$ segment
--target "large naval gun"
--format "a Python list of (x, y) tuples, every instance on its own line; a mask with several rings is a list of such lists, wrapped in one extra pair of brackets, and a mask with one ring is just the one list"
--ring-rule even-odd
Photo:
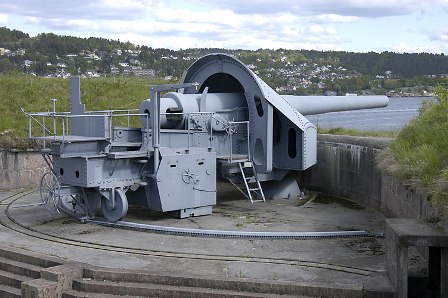
[(109, 110), (105, 111), (87, 111), (81, 102), (80, 79), (74, 76), (70, 82), (70, 112), (57, 113), (54, 105), (53, 112), (39, 113), (28, 113), (30, 136), (40, 148), (51, 170), (41, 179), (41, 197), (45, 205), (51, 204), (81, 219), (94, 219), (99, 205), (104, 218), (110, 222), (118, 221), (126, 215), (129, 203), (168, 213), (180, 218), (210, 214), (216, 202), (216, 178), (228, 180), (251, 202), (263, 201), (267, 198), (287, 198), (300, 195), (300, 190), (295, 179), (287, 175), (290, 171), (303, 171), (316, 164), (317, 128), (304, 116), (329, 112), (384, 107), (388, 105), (388, 98), (384, 96), (282, 96), (278, 94), (245, 65), (234, 57), (224, 54), (210, 54), (199, 59), (190, 66), (179, 84), (155, 86), (150, 88), (150, 98), (142, 102), (138, 111)]

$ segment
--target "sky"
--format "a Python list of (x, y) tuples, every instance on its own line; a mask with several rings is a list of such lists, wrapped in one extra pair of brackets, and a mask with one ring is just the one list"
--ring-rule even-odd
[(82, 37), (100, 37), (158, 48), (182, 49), (193, 48), (218, 48), (255, 50), (260, 48), (275, 49), (292, 49), (337, 50), (359, 52), (381, 52), (386, 51), (415, 53), (420, 52), (441, 53), (448, 54), (448, 0), (163, 0), (40, 0), (0, 0), (0, 26), (20, 30), (35, 36), (40, 33), (51, 33)]

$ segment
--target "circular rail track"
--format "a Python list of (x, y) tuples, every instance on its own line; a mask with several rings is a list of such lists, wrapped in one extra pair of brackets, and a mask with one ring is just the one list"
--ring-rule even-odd
[[(320, 262), (316, 262), (296, 259), (251, 257), (234, 255), (218, 255), (199, 253), (183, 253), (165, 250), (135, 248), (123, 246), (97, 243), (86, 241), (71, 239), (68, 237), (58, 236), (36, 230), (19, 222), (11, 215), (10, 210), (15, 202), (27, 196), (34, 194), (39, 191), (21, 191), (0, 200), (0, 221), (1, 225), (8, 229), (25, 236), (39, 239), (54, 243), (101, 251), (125, 253), (131, 255), (135, 255), (155, 257), (164, 257), (181, 259), (202, 260), (233, 262), (260, 263), (267, 264), (275, 264), (324, 269), (365, 276), (369, 276), (381, 272), (377, 270), (353, 267), (335, 264)], [(168, 234), (166, 237), (177, 237)]]

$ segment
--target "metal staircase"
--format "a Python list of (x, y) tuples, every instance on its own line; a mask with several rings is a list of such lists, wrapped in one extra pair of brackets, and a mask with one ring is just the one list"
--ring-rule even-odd
[(252, 161), (238, 161), (239, 171), (240, 178), (239, 176), (236, 182), (232, 179), (228, 179), (245, 197), (249, 199), (251, 203), (258, 202), (265, 202), (265, 197), (259, 180), (256, 171), (255, 167)]

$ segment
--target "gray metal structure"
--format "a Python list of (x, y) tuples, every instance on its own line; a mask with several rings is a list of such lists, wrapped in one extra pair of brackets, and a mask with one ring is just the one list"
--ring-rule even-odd
[[(98, 204), (104, 217), (112, 223), (127, 215), (128, 203), (170, 213), (181, 218), (210, 214), (216, 202), (216, 176), (229, 180), (252, 202), (263, 201), (267, 198), (286, 198), (299, 195), (300, 191), (295, 179), (286, 177), (289, 171), (304, 171), (316, 163), (317, 129), (304, 115), (336, 111), (383, 107), (388, 105), (388, 98), (384, 96), (350, 97), (283, 96), (279, 95), (239, 60), (226, 54), (213, 54), (202, 57), (192, 64), (186, 72), (180, 84), (156, 86), (151, 87), (150, 98), (141, 103), (139, 111), (102, 111), (88, 112), (81, 102), (79, 77), (70, 78), (70, 112), (62, 113), (53, 112), (41, 113), (28, 113), (30, 136), (40, 147), (51, 169), (42, 179), (41, 187), (43, 203), (51, 203), (80, 218), (94, 219)], [(139, 118), (140, 126), (131, 126), (132, 118)], [(48, 125), (48, 117), (52, 120), (52, 127)]]

